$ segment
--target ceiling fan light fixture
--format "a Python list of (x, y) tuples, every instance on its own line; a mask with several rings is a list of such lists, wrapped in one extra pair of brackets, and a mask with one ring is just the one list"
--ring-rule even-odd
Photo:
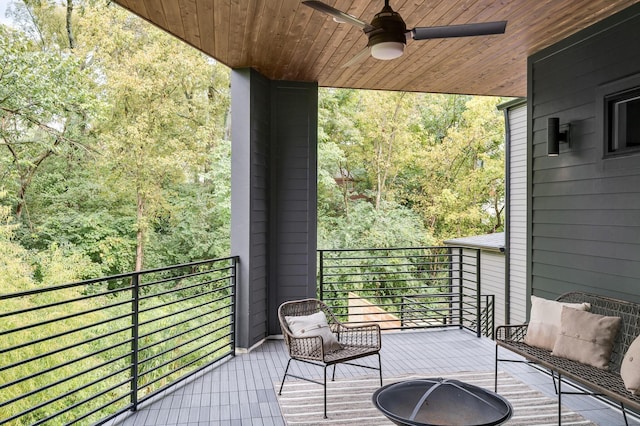
[(405, 44), (400, 42), (392, 41), (387, 41), (385, 42), (381, 42), (371, 46), (370, 48), (371, 56), (376, 59), (383, 60), (391, 60), (402, 56), (404, 50)]
[(486, 22), (452, 25), (424, 27), (416, 27), (407, 31), (406, 24), (400, 14), (394, 11), (390, 5), (390, 0), (384, 0), (384, 6), (380, 12), (376, 14), (370, 24), (326, 4), (319, 0), (302, 0), (303, 4), (322, 13), (332, 16), (335, 22), (350, 24), (361, 29), (368, 38), (367, 48), (362, 50), (342, 67), (350, 66), (361, 61), (369, 54), (375, 59), (384, 60), (391, 60), (402, 56), (408, 39), (417, 40), (426, 40), (443, 38), (476, 36), (500, 34), (504, 34), (506, 29), (507, 21)]

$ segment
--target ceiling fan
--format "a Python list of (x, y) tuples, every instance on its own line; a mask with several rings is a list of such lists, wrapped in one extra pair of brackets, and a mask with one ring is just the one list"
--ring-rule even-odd
[(407, 39), (423, 40), (443, 38), (475, 36), (501, 34), (505, 32), (507, 21), (502, 21), (431, 27), (418, 27), (408, 30), (402, 17), (390, 7), (389, 0), (385, 0), (385, 5), (381, 11), (375, 15), (373, 21), (368, 24), (346, 13), (332, 7), (320, 1), (304, 0), (303, 4), (323, 13), (333, 16), (334, 20), (339, 23), (347, 23), (361, 28), (368, 38), (367, 47), (343, 66), (349, 66), (364, 59), (369, 54), (376, 59), (387, 60), (395, 59), (403, 54)]

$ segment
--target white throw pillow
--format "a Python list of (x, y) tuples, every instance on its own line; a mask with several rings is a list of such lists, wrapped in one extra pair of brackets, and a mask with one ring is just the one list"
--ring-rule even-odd
[(632, 343), (625, 354), (621, 367), (620, 374), (625, 386), (633, 395), (640, 395), (640, 336), (638, 336)]
[(531, 295), (531, 310), (530, 317), (524, 341), (528, 345), (542, 348), (550, 351), (553, 350), (560, 327), (562, 307), (565, 306), (580, 310), (587, 311), (591, 308), (589, 303), (567, 303), (549, 300)]
[(340, 344), (328, 325), (326, 317), (324, 313), (320, 311), (314, 314), (306, 316), (285, 316), (285, 319), (294, 337), (315, 337), (319, 336), (322, 338), (324, 350), (325, 353), (331, 352), (341, 348)]
[(603, 369), (608, 369), (614, 341), (621, 324), (621, 317), (600, 315), (563, 306), (561, 316), (561, 324), (560, 331), (553, 349), (552, 355), (569, 359)]

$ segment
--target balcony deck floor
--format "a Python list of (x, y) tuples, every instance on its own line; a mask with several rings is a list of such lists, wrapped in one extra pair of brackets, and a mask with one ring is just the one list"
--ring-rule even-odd
[[(283, 340), (266, 340), (262, 345), (247, 353), (238, 355), (214, 367), (204, 371), (166, 391), (142, 405), (138, 411), (107, 422), (108, 426), (174, 425), (197, 426), (238, 425), (284, 425), (274, 390), (274, 383), (281, 380), (288, 358)], [(466, 371), (493, 371), (495, 344), (489, 339), (477, 337), (466, 330), (450, 329), (446, 330), (384, 333), (382, 350), (383, 378), (415, 373), (428, 375)], [(617, 410), (592, 397), (563, 395), (563, 405), (579, 413), (596, 424), (610, 426), (624, 425), (622, 414)], [(501, 363), (499, 368), (510, 373), (522, 381), (554, 398), (553, 387), (550, 377), (524, 364), (512, 363)], [(356, 367), (340, 366), (338, 372), (340, 377), (371, 375), (371, 372)], [(310, 376), (320, 377), (323, 370), (300, 363), (293, 363), (298, 372)], [(629, 417), (630, 425), (640, 425), (639, 420)]]

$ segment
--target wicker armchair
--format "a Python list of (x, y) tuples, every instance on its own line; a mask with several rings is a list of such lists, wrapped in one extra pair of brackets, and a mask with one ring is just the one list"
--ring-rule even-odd
[[(341, 323), (333, 314), (327, 305), (318, 299), (306, 299), (304, 300), (285, 302), (278, 308), (278, 316), (287, 349), (290, 355), (278, 394), (281, 395), (282, 389), (287, 376), (293, 377), (322, 385), (324, 389), (324, 418), (327, 418), (327, 398), (326, 383), (328, 366), (333, 366), (332, 380), (335, 380), (335, 368), (338, 362), (379, 371), (380, 381), (382, 387), (382, 374), (380, 354), (381, 344), (380, 327), (376, 324), (352, 326)], [(324, 312), (330, 330), (338, 342), (327, 349), (328, 344), (322, 336), (309, 337), (295, 337), (289, 323), (287, 317), (304, 317), (322, 312)], [(298, 361), (323, 367), (324, 377), (323, 382), (288, 373), (292, 360)], [(376, 367), (349, 362), (353, 360), (377, 354), (378, 366)]]

